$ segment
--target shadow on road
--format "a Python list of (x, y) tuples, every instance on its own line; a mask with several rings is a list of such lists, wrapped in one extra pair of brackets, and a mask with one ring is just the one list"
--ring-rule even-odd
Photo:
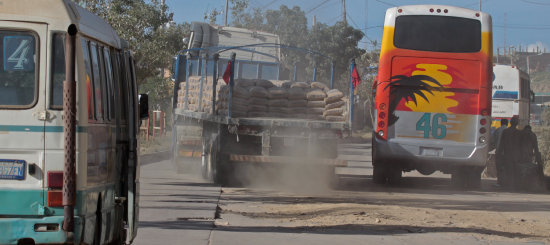
[(535, 236), (514, 232), (510, 232), (498, 231), (484, 228), (474, 227), (469, 228), (453, 227), (430, 227), (418, 226), (396, 225), (387, 225), (381, 224), (371, 225), (367, 224), (361, 225), (356, 224), (352, 225), (320, 226), (302, 226), (292, 227), (270, 226), (216, 226), (213, 221), (197, 220), (190, 219), (188, 220), (181, 220), (158, 222), (140, 222), (140, 227), (151, 227), (161, 229), (209, 230), (213, 229), (218, 231), (241, 232), (279, 233), (298, 233), (319, 234), (366, 235), (397, 235), (415, 233), (466, 233), (492, 235), (510, 238), (529, 238), (548, 239), (548, 236)]

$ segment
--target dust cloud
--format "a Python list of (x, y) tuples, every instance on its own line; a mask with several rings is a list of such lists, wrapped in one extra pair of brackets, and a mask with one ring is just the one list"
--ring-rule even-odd
[[(299, 194), (321, 194), (326, 193), (337, 186), (337, 177), (335, 174), (335, 166), (327, 164), (330, 160), (319, 156), (320, 151), (327, 148), (327, 146), (316, 144), (314, 149), (305, 145), (298, 147), (292, 147), (292, 149), (284, 149), (280, 148), (276, 150), (277, 155), (285, 160), (281, 162), (263, 163), (231, 162), (233, 166), (233, 171), (232, 176), (236, 180), (244, 187), (267, 189), (294, 193)], [(317, 157), (310, 157), (313, 155)]]

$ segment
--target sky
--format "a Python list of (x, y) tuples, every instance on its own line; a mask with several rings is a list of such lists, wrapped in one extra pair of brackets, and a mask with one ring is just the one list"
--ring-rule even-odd
[[(547, 21), (550, 14), (550, 0), (481, 0), (481, 11), (491, 14), (493, 21), (493, 44), (495, 53), (498, 47), (501, 53), (504, 46), (511, 46), (534, 49), (538, 46), (541, 50), (546, 49), (550, 53), (550, 25)], [(395, 6), (419, 4), (436, 4), (456, 6), (479, 10), (480, 0), (346, 0), (346, 7), (348, 24), (363, 31), (367, 36), (359, 43), (361, 48), (373, 49), (368, 40), (377, 40), (379, 44), (382, 37), (385, 9)], [(298, 6), (305, 12), (308, 19), (308, 24), (311, 28), (313, 16), (316, 16), (317, 21), (331, 25), (343, 19), (341, 0), (250, 0), (249, 8), (278, 9), (282, 4), (290, 7)], [(214, 9), (224, 10), (226, 0), (165, 0), (169, 10), (174, 13), (174, 22), (179, 23), (197, 21), (204, 21), (204, 14)], [(223, 16), (219, 16), (216, 24), (223, 25)], [(228, 23), (231, 23), (231, 14), (229, 14)]]

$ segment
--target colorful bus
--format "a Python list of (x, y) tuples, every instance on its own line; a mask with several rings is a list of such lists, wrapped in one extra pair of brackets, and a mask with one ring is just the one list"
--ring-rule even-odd
[(132, 55), (125, 42), (118, 37), (112, 27), (103, 20), (69, 0), (18, 0), (1, 2), (0, 33), (0, 221), (0, 244), (122, 244), (133, 239), (137, 231), (139, 163), (137, 157), (137, 139), (139, 117), (147, 117), (147, 96), (138, 99)]
[(530, 103), (532, 95), (530, 88), (530, 79), (528, 74), (520, 70), (516, 66), (496, 64), (493, 68), (494, 78), (493, 76), (492, 97), (492, 127), (496, 128), (500, 127), (500, 119), (505, 118), (509, 120), (514, 116), (519, 116), (519, 127), (521, 130), (524, 126), (529, 125), (530, 117)]
[(491, 15), (481, 12), (457, 7), (436, 5), (415, 5), (390, 8), (386, 13), (376, 89), (375, 108), (375, 122), (373, 133), (373, 180), (377, 183), (399, 183), (403, 171), (418, 170), (421, 174), (429, 175), (436, 171), (452, 174), (452, 182), (458, 185), (479, 185), (482, 171), (487, 157), (491, 109), (492, 53)]

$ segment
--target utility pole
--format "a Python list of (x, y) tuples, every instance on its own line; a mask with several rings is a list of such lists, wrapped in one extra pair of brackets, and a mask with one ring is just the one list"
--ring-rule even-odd
[(225, 13), (225, 17), (224, 26), (227, 26), (228, 14), (228, 8), (229, 0), (226, 0), (225, 10), (224, 15)]
[(479, 11), (482, 11), (482, 0), (479, 0)]
[(316, 21), (317, 23), (316, 18), (316, 17), (317, 16), (313, 15), (312, 23), (312, 27), (313, 31), (316, 25)]
[(506, 28), (507, 27), (506, 24), (506, 19), (507, 15), (508, 14), (504, 13), (504, 37), (503, 41), (504, 39), (504, 56), (508, 55), (506, 53)]
[(345, 0), (342, 0), (342, 7), (343, 15), (342, 13), (343, 17), (343, 21), (347, 26), (347, 18), (346, 7)]

